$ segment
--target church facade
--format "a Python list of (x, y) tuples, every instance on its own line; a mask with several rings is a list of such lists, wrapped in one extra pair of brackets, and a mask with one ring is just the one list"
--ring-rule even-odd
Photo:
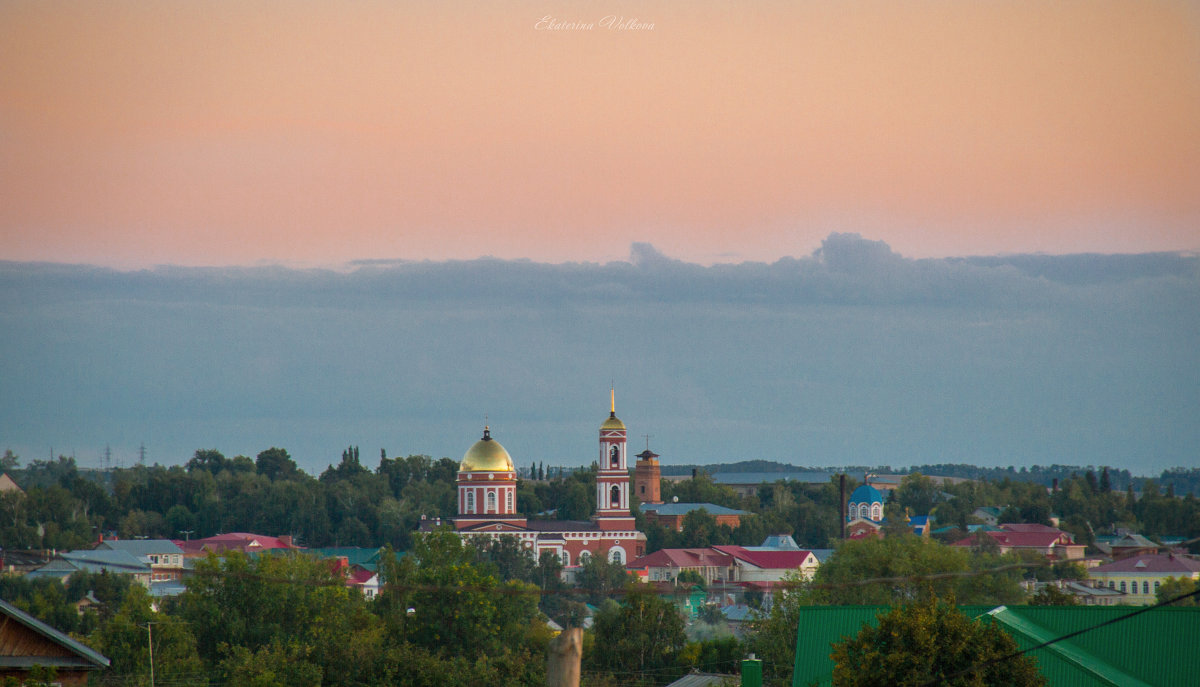
[[(457, 531), (463, 537), (513, 536), (537, 558), (544, 552), (550, 551), (567, 567), (581, 565), (589, 556), (602, 556), (610, 562), (627, 563), (645, 553), (646, 536), (637, 529), (630, 508), (630, 484), (627, 457), (626, 426), (615, 416), (615, 398), (610, 414), (600, 426), (598, 470), (596, 481), (595, 514), (588, 521), (529, 520), (518, 511), (516, 494), (517, 474), (511, 457), (485, 426), (483, 436), (464, 455), (457, 474), (457, 516), (452, 523)], [(421, 528), (428, 529), (438, 523), (425, 521)]]

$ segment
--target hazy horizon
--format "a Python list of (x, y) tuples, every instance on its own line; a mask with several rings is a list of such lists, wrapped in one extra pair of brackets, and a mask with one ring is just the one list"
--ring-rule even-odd
[(812, 255), (766, 263), (702, 266), (665, 256), (648, 244), (634, 244), (628, 261), (558, 264), (494, 259), (361, 264), (348, 271), (262, 267), (167, 267), (129, 272), (77, 265), (0, 262), (3, 396), (0, 400), (0, 443), (30, 460), (73, 453), (81, 465), (98, 467), (106, 444), (128, 466), (144, 441), (149, 463), (182, 464), (200, 447), (253, 456), (272, 445), (287, 449), (306, 471), (317, 474), (349, 445), (358, 445), (367, 464), (375, 466), (381, 447), (391, 456), (420, 453), (457, 459), (477, 439), (486, 419), (518, 464), (586, 465), (594, 459), (597, 428), (608, 413), (608, 385), (616, 383), (618, 415), (629, 425), (631, 447), (651, 446), (666, 463), (719, 463), (756, 458), (812, 466), (948, 463), (1113, 465), (1140, 475), (1200, 464), (1200, 351), (1200, 258), (1184, 253), (974, 256), (940, 259), (903, 258), (884, 243), (851, 234), (830, 234)]

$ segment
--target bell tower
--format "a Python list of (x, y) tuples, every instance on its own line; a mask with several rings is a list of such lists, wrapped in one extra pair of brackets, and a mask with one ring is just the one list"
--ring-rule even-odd
[(626, 426), (615, 416), (615, 388), (611, 392), (609, 417), (602, 423), (599, 433), (599, 448), (600, 452), (596, 482), (596, 513), (594, 518), (601, 530), (634, 530), (635, 521), (630, 512), (629, 477), (626, 448)]

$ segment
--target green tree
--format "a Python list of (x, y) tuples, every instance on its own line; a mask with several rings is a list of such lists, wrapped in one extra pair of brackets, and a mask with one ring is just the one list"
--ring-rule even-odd
[(188, 472), (199, 470), (205, 470), (215, 475), (227, 467), (228, 461), (222, 453), (215, 449), (197, 449), (192, 457), (185, 466)]
[(517, 536), (501, 536), (493, 538), (477, 538), (473, 543), (476, 549), (476, 562), (490, 571), (502, 581), (516, 580), (533, 583), (537, 578), (537, 563), (534, 559), (531, 549), (525, 547)]
[(588, 556), (576, 576), (577, 583), (587, 594), (589, 601), (594, 604), (598, 604), (613, 592), (622, 588), (629, 582), (629, 575), (623, 563), (610, 563), (602, 556)]
[(498, 661), (504, 666), (501, 672), (509, 676), (497, 684), (529, 684), (529, 680), (544, 680), (544, 653), (549, 634), (544, 625), (536, 621), (538, 589), (523, 582), (502, 582), (490, 571), (476, 562), (476, 549), (462, 542), (457, 532), (441, 529), (418, 538), (411, 552), (397, 562), (384, 557), (383, 572), (387, 585), (379, 601), (378, 611), (385, 621), (389, 636), (415, 646), (444, 662), (460, 655), (478, 667), (480, 662)]
[[(1187, 578), (1169, 578), (1162, 583), (1156, 593), (1156, 601), (1160, 603), (1200, 590), (1200, 582)], [(1197, 596), (1191, 596), (1174, 603), (1175, 606), (1200, 606)]]
[(203, 671), (203, 665), (197, 650), (195, 639), (188, 625), (169, 615), (155, 612), (151, 609), (149, 596), (144, 587), (135, 584), (129, 587), (118, 611), (99, 628), (96, 637), (97, 648), (111, 660), (110, 673), (122, 677), (125, 683), (144, 680), (150, 674), (151, 640), (153, 644), (154, 673), (156, 680), (164, 684), (193, 677)]
[[(818, 568), (810, 587), (798, 596), (808, 603), (839, 605), (859, 605), (890, 604), (952, 593), (957, 582), (956, 578), (922, 579), (918, 576), (940, 573), (966, 573), (970, 568), (968, 552), (958, 547), (947, 546), (932, 540), (913, 536), (904, 536), (881, 539), (850, 540), (842, 543), (824, 564)], [(863, 580), (878, 579), (883, 581), (862, 585)]]
[(896, 501), (902, 508), (915, 515), (926, 515), (932, 512), (935, 507), (942, 499), (941, 490), (931, 478), (925, 476), (917, 471), (903, 477), (899, 487), (896, 491)]
[(661, 598), (643, 585), (630, 584), (622, 604), (610, 599), (604, 602), (594, 618), (595, 645), (589, 661), (594, 669), (626, 675), (639, 673), (650, 676), (635, 684), (661, 684), (679, 675), (677, 656), (686, 643), (683, 619), (670, 601)]
[(326, 562), (303, 555), (264, 555), (252, 559), (233, 551), (222, 558), (212, 556), (198, 562), (180, 602), (181, 612), (195, 634), (200, 655), (211, 665), (224, 665), (227, 671), (238, 663), (227, 663), (234, 646), (255, 654), (265, 649), (273, 655), (302, 655), (323, 670), (325, 685), (352, 685), (372, 681), (382, 669), (383, 647), (383, 625), (368, 609), (360, 594), (352, 593)]
[(882, 528), (882, 533), (885, 538), (891, 538), (909, 536), (914, 536), (908, 521), (908, 517), (903, 508), (898, 503), (890, 502), (884, 506), (884, 522)]
[(857, 635), (835, 643), (831, 657), (835, 663), (832, 682), (835, 687), (915, 687), (927, 684), (970, 687), (1019, 687), (1044, 685), (1045, 681), (1031, 657), (1023, 656), (992, 663), (986, 663), (1017, 651), (1016, 642), (993, 623), (985, 623), (967, 618), (950, 603), (929, 599), (922, 602), (893, 608), (879, 616), (877, 627), (865, 626)]
[(1073, 595), (1063, 591), (1056, 586), (1048, 583), (1030, 598), (1030, 605), (1059, 606), (1071, 606), (1078, 605), (1078, 599)]
[(287, 643), (277, 638), (255, 652), (240, 646), (230, 648), (228, 655), (222, 662), (221, 667), (227, 677), (226, 686), (231, 687), (318, 687), (322, 684), (323, 669), (312, 661), (311, 651), (293, 642)]
[(258, 473), (264, 475), (270, 480), (285, 479), (295, 476), (299, 471), (298, 467), (285, 449), (273, 447), (259, 453), (255, 462), (255, 468)]

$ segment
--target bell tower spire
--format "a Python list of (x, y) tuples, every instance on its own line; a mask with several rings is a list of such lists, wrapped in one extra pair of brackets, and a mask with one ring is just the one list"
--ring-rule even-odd
[(636, 527), (630, 511), (630, 484), (626, 448), (627, 428), (615, 414), (615, 384), (610, 390), (610, 415), (601, 425), (599, 435), (600, 452), (596, 482), (596, 511), (595, 520), (602, 530), (632, 530)]

